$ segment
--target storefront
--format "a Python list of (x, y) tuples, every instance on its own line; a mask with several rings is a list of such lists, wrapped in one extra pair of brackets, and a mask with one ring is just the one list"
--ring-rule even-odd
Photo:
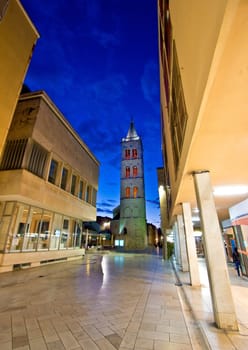
[(35, 266), (47, 262), (53, 262), (57, 260), (66, 260), (73, 257), (83, 256), (85, 252), (83, 244), (83, 225), (82, 220), (67, 216), (30, 205), (15, 201), (7, 201), (5, 202), (0, 202), (0, 228), (1, 236), (0, 247), (2, 259), (2, 269), (6, 271), (12, 270), (16, 267), (30, 266)]
[(240, 257), (241, 266), (242, 274), (248, 277), (248, 199), (247, 199), (229, 208), (230, 219), (234, 232), (235, 241), (233, 243), (233, 248), (236, 246), (238, 250)]

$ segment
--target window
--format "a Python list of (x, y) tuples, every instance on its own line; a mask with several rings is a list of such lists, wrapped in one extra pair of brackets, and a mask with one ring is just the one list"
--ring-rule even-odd
[(86, 194), (85, 198), (86, 202), (90, 203), (90, 199), (91, 189), (89, 185), (87, 185), (86, 190)]
[(130, 177), (130, 167), (126, 167), (126, 175), (124, 176), (129, 177)]
[(75, 194), (76, 182), (76, 175), (72, 175), (71, 188), (71, 194), (75, 195), (73, 194)]
[(62, 172), (61, 185), (60, 187), (64, 190), (66, 190), (66, 187), (68, 175), (68, 169), (64, 168), (63, 168)]
[(137, 158), (137, 149), (132, 149), (132, 158)]
[(130, 198), (130, 187), (126, 187), (125, 192), (125, 196), (126, 198)]
[(2, 160), (0, 169), (3, 170), (17, 169), (21, 169), (23, 159), (27, 143), (27, 139), (21, 139), (19, 140), (13, 140), (7, 141)]
[(136, 185), (133, 189), (133, 197), (136, 198), (137, 198), (138, 192), (138, 188)]
[(57, 172), (58, 166), (58, 162), (53, 159), (51, 161), (49, 173), (48, 181), (54, 184), (55, 184)]
[(133, 177), (137, 177), (138, 175), (138, 170), (137, 166), (133, 166)]
[(178, 168), (179, 160), (183, 145), (185, 129), (186, 129), (187, 121), (188, 118), (187, 113), (184, 97), (179, 65), (177, 57), (177, 53), (175, 44), (174, 42), (173, 51), (173, 59), (172, 82), (172, 92), (171, 96), (172, 98), (172, 102), (170, 106), (169, 113), (171, 128), (172, 141), (174, 160), (176, 169)]
[(63, 224), (63, 229), (68, 229), (69, 227), (69, 220), (68, 219), (64, 219)]
[(126, 159), (130, 159), (130, 149), (126, 149), (125, 152), (125, 157)]
[(92, 191), (92, 204), (95, 208), (96, 206), (97, 192), (95, 188), (93, 188)]
[(79, 186), (78, 198), (83, 199), (83, 195), (84, 185), (83, 181), (80, 181)]
[(124, 240), (115, 240), (115, 246), (124, 247)]

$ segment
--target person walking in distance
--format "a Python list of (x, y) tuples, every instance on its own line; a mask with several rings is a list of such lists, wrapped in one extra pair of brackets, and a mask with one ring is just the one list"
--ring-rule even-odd
[(237, 247), (235, 247), (233, 253), (233, 261), (235, 265), (235, 268), (237, 271), (238, 276), (240, 276), (240, 272), (241, 268), (240, 263), (240, 257), (238, 252)]

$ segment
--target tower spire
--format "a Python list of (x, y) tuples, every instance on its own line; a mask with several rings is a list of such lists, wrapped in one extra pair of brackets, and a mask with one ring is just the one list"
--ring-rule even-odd
[(134, 124), (133, 118), (131, 117), (130, 127), (129, 128), (126, 138), (126, 140), (138, 140), (139, 138), (139, 137), (136, 131)]

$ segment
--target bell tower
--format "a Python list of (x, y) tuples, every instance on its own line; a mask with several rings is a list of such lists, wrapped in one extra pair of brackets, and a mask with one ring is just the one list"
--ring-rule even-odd
[(144, 176), (143, 151), (142, 141), (135, 129), (133, 120), (132, 120), (126, 137), (122, 139), (121, 144), (122, 153), (121, 158), (121, 173), (120, 204), (120, 217), (119, 234), (121, 234), (124, 240), (124, 247), (130, 249), (144, 249), (147, 245), (147, 236), (146, 213), (145, 199)]

